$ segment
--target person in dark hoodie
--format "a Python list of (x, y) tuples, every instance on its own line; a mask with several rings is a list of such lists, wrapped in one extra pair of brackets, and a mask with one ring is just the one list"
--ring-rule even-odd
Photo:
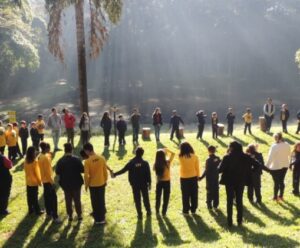
[(31, 122), (30, 134), (32, 142), (32, 145), (35, 149), (37, 153), (39, 150), (39, 146), (40, 136), (37, 129), (36, 124), (35, 122)]
[(195, 138), (200, 139), (198, 138), (202, 139), (204, 129), (205, 125), (205, 117), (206, 119), (207, 115), (205, 115), (203, 110), (199, 110), (196, 114), (196, 116), (198, 120), (198, 130), (197, 137)]
[(125, 120), (124, 119), (122, 114), (121, 113), (118, 117), (119, 119), (116, 124), (117, 130), (118, 131), (119, 145), (125, 145), (126, 143), (125, 138), (125, 134), (127, 130), (127, 124)]
[(19, 130), (19, 136), (21, 139), (22, 149), (22, 153), (24, 157), (26, 155), (27, 147), (27, 140), (29, 136), (29, 132), (26, 124), (26, 121), (22, 120), (21, 122), (21, 126)]
[(9, 214), (8, 210), (7, 210), (10, 193), (11, 189), (12, 181), (12, 177), (9, 171), (12, 167), (13, 165), (11, 161), (7, 158), (4, 156), (0, 154), (0, 216), (4, 216)]
[(293, 153), (292, 154), (292, 163), (291, 163), (289, 168), (293, 171), (293, 189), (292, 193), (296, 196), (299, 196), (300, 194), (299, 190), (300, 174), (300, 142), (299, 142), (295, 144)]
[(232, 218), (233, 202), (234, 198), (236, 199), (237, 217), (237, 222), (240, 227), (242, 225), (243, 217), (243, 197), (244, 187), (249, 184), (251, 177), (252, 170), (259, 169), (261, 166), (261, 164), (243, 152), (242, 145), (235, 141), (230, 143), (229, 147), (228, 154), (224, 156), (219, 168), (219, 172), (222, 174), (220, 184), (225, 185), (227, 198), (227, 220), (229, 228), (233, 225)]
[[(252, 171), (251, 176), (251, 181), (249, 185), (248, 186), (248, 198), (251, 203), (255, 202), (254, 201), (253, 199), (254, 195), (254, 191), (255, 193), (256, 199), (256, 203), (261, 204), (262, 200), (261, 191), (261, 183), (262, 167), (260, 167), (257, 169)], [(246, 152), (249, 155), (254, 159), (255, 159), (262, 165), (264, 165), (264, 162), (263, 157), (261, 153), (257, 152), (257, 149), (255, 145), (249, 145)]]
[(173, 110), (172, 113), (173, 114), (170, 120), (170, 125), (171, 131), (170, 140), (173, 140), (174, 134), (175, 132), (176, 134), (176, 139), (177, 137), (178, 141), (180, 141), (180, 137), (181, 139), (179, 132), (179, 130), (180, 122), (183, 126), (184, 124), (184, 123), (181, 117), (177, 115), (177, 111), (175, 110)]
[(137, 145), (138, 145), (138, 141), (140, 125), (140, 118), (141, 116), (137, 109), (133, 109), (133, 112), (130, 118), (131, 123), (132, 125), (133, 139), (133, 143)]
[(135, 152), (135, 157), (126, 164), (124, 168), (117, 172), (111, 174), (115, 177), (128, 172), (129, 182), (132, 188), (134, 200), (139, 220), (143, 217), (141, 205), (141, 195), (142, 195), (144, 206), (147, 212), (147, 216), (151, 216), (151, 210), (149, 198), (149, 191), (151, 188), (151, 176), (149, 163), (142, 158), (144, 153), (143, 147), (138, 147)]
[(226, 117), (227, 121), (227, 136), (232, 136), (233, 134), (235, 115), (234, 116), (233, 110), (232, 108), (228, 108), (228, 112)]
[(110, 143), (109, 141), (109, 137), (111, 132), (112, 125), (112, 121), (111, 119), (108, 111), (105, 111), (101, 120), (100, 125), (102, 127), (104, 134), (104, 140), (105, 138), (104, 145), (105, 147), (109, 147)]
[(288, 133), (287, 128), (287, 122), (289, 118), (290, 115), (287, 104), (283, 104), (280, 112), (280, 118), (282, 125), (282, 129), (284, 133)]
[(213, 208), (211, 207), (218, 208), (219, 204), (219, 176), (218, 167), (221, 161), (219, 157), (215, 155), (216, 149), (217, 148), (213, 146), (209, 146), (208, 149), (209, 157), (206, 161), (205, 170), (199, 180), (202, 180), (205, 176), (206, 178), (206, 184), (207, 196), (206, 201), (208, 210)]

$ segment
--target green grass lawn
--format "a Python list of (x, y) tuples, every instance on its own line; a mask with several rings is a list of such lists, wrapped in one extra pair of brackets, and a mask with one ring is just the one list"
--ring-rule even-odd
[[(27, 216), (26, 196), (24, 174), (21, 160), (17, 163), (12, 171), (13, 177), (13, 184), (9, 207), (11, 214), (0, 221), (0, 247), (136, 247), (173, 246), (196, 247), (265, 247), (300, 247), (299, 235), (300, 231), (300, 199), (291, 194), (292, 186), (292, 173), (288, 172), (286, 179), (286, 186), (285, 202), (275, 204), (272, 200), (273, 185), (269, 174), (263, 173), (262, 192), (264, 204), (260, 207), (249, 203), (245, 193), (244, 199), (245, 207), (244, 218), (245, 222), (242, 228), (235, 227), (228, 229), (226, 223), (226, 203), (224, 186), (220, 187), (220, 206), (217, 212), (209, 212), (206, 207), (205, 200), (206, 196), (204, 180), (199, 183), (199, 206), (197, 216), (185, 217), (181, 216), (181, 195), (179, 181), (179, 173), (178, 160), (175, 159), (171, 172), (172, 178), (170, 203), (167, 218), (157, 217), (154, 213), (151, 218), (145, 218), (141, 221), (137, 220), (132, 194), (127, 175), (120, 176), (115, 179), (109, 179), (106, 193), (107, 211), (107, 225), (103, 227), (93, 225), (93, 219), (89, 215), (91, 208), (89, 194), (82, 189), (83, 222), (79, 224), (75, 221), (68, 223), (62, 190), (58, 187), (59, 214), (63, 220), (63, 224), (56, 224), (50, 221), (46, 221), (44, 217)], [(274, 138), (253, 127), (254, 136), (245, 136), (238, 130), (233, 138), (223, 137), (216, 141), (212, 140), (210, 131), (204, 134), (205, 143), (195, 139), (196, 133), (186, 133), (185, 137), (193, 146), (201, 162), (201, 172), (207, 155), (206, 144), (218, 145), (218, 155), (223, 156), (229, 143), (234, 139), (240, 141), (244, 145), (257, 142), (266, 159), (268, 149)], [(105, 153), (109, 166), (115, 171), (123, 167), (126, 162), (133, 157), (133, 147), (131, 143), (131, 136), (128, 136), (126, 150), (119, 150), (118, 146)], [(152, 135), (152, 141), (141, 141), (141, 145), (145, 148), (145, 158), (152, 166), (157, 146)], [(162, 144), (178, 154), (178, 146), (169, 140), (169, 135), (165, 133), (162, 136)], [(92, 141), (98, 153), (103, 153), (103, 136), (92, 137)], [(150, 194), (153, 211), (155, 200), (155, 176), (152, 171), (153, 186)], [(295, 143), (299, 137), (293, 134), (284, 136), (290, 144)], [(64, 153), (60, 152), (54, 157), (53, 166)], [(42, 189), (40, 187), (40, 202), (43, 207)], [(60, 142), (61, 146), (66, 140), (65, 136)], [(46, 139), (52, 144), (51, 138)], [(294, 131), (296, 126), (289, 129)], [(279, 131), (278, 127), (272, 131)]]

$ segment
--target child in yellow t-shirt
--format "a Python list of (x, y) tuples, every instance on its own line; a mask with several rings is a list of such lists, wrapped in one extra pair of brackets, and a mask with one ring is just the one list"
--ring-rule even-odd
[(8, 156), (11, 161), (15, 160), (17, 156), (17, 135), (15, 130), (13, 130), (13, 126), (12, 124), (8, 124), (7, 127), (7, 129), (5, 133), (6, 141), (6, 143), (8, 147)]
[(39, 141), (43, 141), (44, 139), (45, 127), (45, 123), (43, 119), (43, 116), (40, 114), (39, 114), (37, 119), (35, 123), (36, 123), (36, 128), (37, 128), (40, 139)]
[(252, 135), (251, 128), (252, 121), (253, 117), (252, 116), (251, 110), (252, 109), (248, 108), (246, 109), (246, 113), (242, 116), (244, 120), (245, 124), (244, 130), (244, 134), (248, 133), (247, 132), (247, 128), (249, 133), (251, 135)]

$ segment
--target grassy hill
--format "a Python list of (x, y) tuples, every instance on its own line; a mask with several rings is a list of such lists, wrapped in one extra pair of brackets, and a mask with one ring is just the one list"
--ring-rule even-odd
[[(291, 195), (292, 185), (292, 173), (288, 172), (286, 179), (286, 189), (285, 202), (275, 204), (272, 200), (273, 184), (269, 174), (263, 173), (262, 192), (264, 205), (260, 206), (250, 204), (245, 194), (244, 200), (245, 206), (245, 225), (241, 228), (235, 227), (228, 229), (226, 223), (226, 206), (225, 189), (221, 185), (220, 192), (220, 206), (218, 211), (209, 212), (206, 207), (205, 200), (206, 196), (204, 180), (199, 183), (199, 206), (197, 216), (185, 217), (181, 216), (181, 195), (179, 181), (179, 171), (178, 162), (176, 158), (171, 171), (172, 178), (170, 203), (167, 218), (161, 218), (153, 214), (151, 218), (145, 218), (141, 221), (137, 220), (131, 189), (126, 174), (115, 179), (109, 179), (106, 193), (107, 211), (107, 225), (103, 227), (93, 225), (93, 219), (89, 215), (91, 208), (89, 193), (82, 191), (83, 214), (83, 222), (79, 224), (75, 221), (68, 223), (62, 190), (58, 187), (59, 214), (63, 220), (63, 224), (56, 224), (50, 221), (46, 221), (44, 217), (27, 216), (27, 209), (24, 173), (21, 160), (17, 163), (12, 171), (14, 182), (9, 207), (11, 214), (5, 218), (0, 220), (0, 247), (118, 247), (150, 247), (159, 246), (206, 247), (299, 247), (300, 219), (300, 198)], [(218, 155), (223, 156), (229, 143), (234, 139), (241, 142), (245, 146), (250, 143), (259, 143), (259, 149), (266, 159), (269, 146), (273, 142), (273, 138), (254, 127), (253, 132), (255, 136), (244, 136), (241, 131), (236, 131), (234, 138), (222, 137), (218, 140), (211, 140), (211, 133), (206, 133), (202, 142), (195, 139), (196, 133), (187, 133), (185, 138), (192, 144), (197, 154), (200, 158), (202, 172), (207, 153), (206, 148), (207, 144), (213, 144), (218, 146)], [(132, 157), (133, 147), (131, 143), (131, 136), (127, 137), (127, 145), (124, 150), (111, 147), (109, 151), (103, 151), (103, 137), (98, 136), (91, 138), (97, 152), (105, 155), (111, 168), (118, 170)], [(153, 164), (155, 152), (158, 147), (152, 136), (152, 141), (141, 141), (141, 145), (145, 148), (145, 159)], [(170, 141), (168, 133), (163, 133), (162, 138), (162, 145), (168, 147), (172, 150), (178, 152), (178, 145)], [(155, 196), (155, 176), (152, 171), (153, 186), (150, 193), (152, 210), (154, 210)], [(291, 144), (296, 143), (300, 136), (289, 134), (283, 136)], [(60, 152), (55, 155), (53, 166), (64, 153)], [(42, 188), (40, 188), (40, 201), (43, 206)], [(65, 136), (60, 142), (61, 146), (66, 140)], [(52, 144), (51, 138), (46, 139)], [(296, 126), (289, 129), (294, 131)], [(272, 131), (279, 131), (278, 127)]]

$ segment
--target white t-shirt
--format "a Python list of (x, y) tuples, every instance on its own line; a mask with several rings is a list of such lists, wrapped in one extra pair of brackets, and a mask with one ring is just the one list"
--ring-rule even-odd
[(276, 143), (272, 145), (269, 151), (268, 158), (266, 165), (269, 169), (274, 170), (278, 170), (283, 168), (287, 168), (289, 167), (291, 152), (290, 146), (288, 143), (284, 142), (279, 142), (281, 143)]

